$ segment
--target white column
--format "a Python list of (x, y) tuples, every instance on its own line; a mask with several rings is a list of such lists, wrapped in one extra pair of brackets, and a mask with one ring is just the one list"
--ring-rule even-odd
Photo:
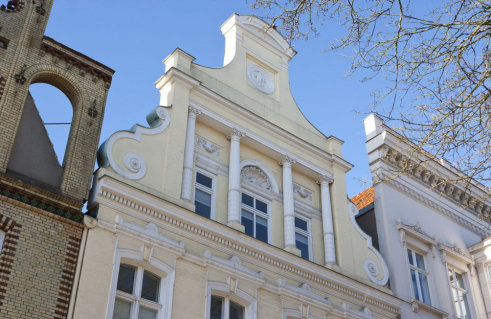
[(287, 155), (279, 164), (283, 166), (283, 194), (284, 216), (284, 229), (285, 249), (292, 252), (296, 251), (295, 230), (295, 222), (294, 203), (293, 192), (292, 169), (292, 165), (297, 161)]
[(228, 226), (244, 231), (244, 228), (240, 222), (240, 174), (240, 139), (246, 134), (235, 129), (226, 137), (231, 141), (230, 147), (229, 170), (229, 179), (228, 202)]
[(332, 208), (331, 209), (330, 193), (329, 184), (333, 182), (332, 178), (327, 176), (323, 176), (319, 179), (318, 183), (321, 187), (321, 198), (322, 214), (323, 228), (324, 238), (325, 260), (326, 265), (332, 264), (336, 264), (336, 258), (335, 243), (333, 227)]
[(201, 111), (195, 108), (196, 107), (189, 106), (186, 137), (185, 143), (184, 158), (184, 165), (182, 187), (181, 197), (183, 200), (190, 201), (191, 199), (191, 195), (193, 176), (193, 163), (194, 151), (195, 131), (195, 127), (197, 115), (201, 114)]

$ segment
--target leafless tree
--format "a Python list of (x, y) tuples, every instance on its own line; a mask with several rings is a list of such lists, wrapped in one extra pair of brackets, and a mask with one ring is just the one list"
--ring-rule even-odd
[[(338, 21), (345, 29), (344, 37), (333, 41), (328, 49), (342, 51), (345, 55), (350, 49), (352, 62), (348, 75), (362, 69), (370, 71), (367, 80), (382, 76), (388, 88), (375, 93), (374, 111), (404, 137), (414, 143), (416, 152), (428, 152), (438, 159), (444, 159), (464, 173), (450, 182), (464, 184), (479, 182), (490, 197), (491, 175), (491, 75), (490, 62), (491, 20), (491, 0), (434, 0), (430, 1), (388, 0), (256, 0), (251, 3), (258, 16), (265, 18), (272, 25), (279, 30), (290, 43), (318, 34), (324, 24)], [(403, 173), (410, 166), (404, 164), (399, 172)]]

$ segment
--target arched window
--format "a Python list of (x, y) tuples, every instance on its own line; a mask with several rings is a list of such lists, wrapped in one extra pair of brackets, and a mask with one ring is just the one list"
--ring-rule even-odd
[(106, 319), (169, 319), (171, 314), (172, 295), (174, 279), (174, 270), (163, 263), (154, 259), (153, 258), (151, 263), (133, 258), (137, 257), (128, 252), (118, 253), (117, 259), (119, 260), (113, 279), (113, 285), (109, 305), (109, 310)]
[(68, 141), (73, 114), (73, 110), (70, 102), (66, 95), (54, 86), (42, 83), (37, 83), (30, 86), (29, 91), (32, 98), (42, 120), (48, 136), (58, 160), (59, 164), (63, 165), (65, 151)]
[(256, 299), (247, 293), (237, 288), (232, 293), (228, 284), (216, 282), (208, 282), (207, 287), (207, 308), (206, 319), (256, 319), (257, 302)]

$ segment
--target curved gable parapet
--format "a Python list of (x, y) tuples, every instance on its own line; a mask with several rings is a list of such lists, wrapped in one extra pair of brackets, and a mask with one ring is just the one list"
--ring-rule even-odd
[[(364, 259), (363, 264), (363, 268), (368, 278), (374, 283), (381, 286), (385, 286), (387, 284), (389, 277), (389, 270), (386, 262), (383, 257), (377, 249), (373, 247), (372, 238), (361, 229), (357, 222), (355, 217), (358, 215), (359, 211), (354, 203), (348, 200), (348, 211), (352, 224), (356, 230), (366, 241), (367, 247), (372, 254), (367, 255), (363, 253)], [(375, 256), (378, 262), (372, 259)]]
[(146, 164), (143, 158), (138, 154), (134, 152), (126, 152), (122, 160), (124, 164), (125, 168), (120, 167), (117, 163), (113, 149), (114, 144), (119, 140), (125, 138), (131, 139), (140, 142), (142, 135), (155, 135), (164, 131), (168, 126), (170, 122), (170, 115), (167, 110), (168, 106), (158, 106), (145, 117), (150, 127), (146, 127), (136, 124), (129, 130), (125, 131), (120, 131), (113, 134), (101, 145), (98, 151), (97, 160), (99, 167), (105, 167), (110, 166), (115, 172), (127, 178), (134, 180), (141, 179), (146, 173)]

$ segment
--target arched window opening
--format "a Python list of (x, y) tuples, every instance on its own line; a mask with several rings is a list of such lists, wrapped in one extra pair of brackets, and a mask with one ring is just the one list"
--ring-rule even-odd
[(53, 187), (58, 190), (61, 185), (65, 160), (65, 152), (69, 138), (73, 112), (72, 104), (65, 94), (55, 87), (44, 83), (37, 83), (30, 86), (15, 137), (8, 165), (8, 171), (12, 174)]
[(68, 141), (73, 114), (73, 109), (69, 100), (65, 94), (55, 87), (44, 83), (37, 83), (31, 85), (29, 89), (32, 98), (42, 120), (48, 136), (58, 160), (58, 163), (63, 166), (64, 156)]

